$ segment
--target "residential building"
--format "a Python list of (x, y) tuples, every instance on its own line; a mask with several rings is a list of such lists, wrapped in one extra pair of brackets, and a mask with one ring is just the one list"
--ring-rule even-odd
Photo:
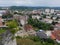
[(45, 12), (48, 13), (50, 12), (50, 9), (45, 9)]
[(51, 9), (50, 13), (54, 13), (55, 10), (53, 9)]
[(55, 23), (55, 27), (58, 29), (60, 29), (60, 23), (56, 24)]
[(19, 20), (20, 19), (20, 15), (16, 14), (14, 14), (13, 17), (14, 19)]
[(46, 31), (45, 33), (47, 34), (48, 38), (51, 36), (51, 31)]
[(20, 22), (22, 26), (23, 24), (23, 26), (28, 23), (27, 20), (28, 20), (28, 16), (24, 15), (26, 16), (20, 16)]
[(51, 19), (51, 16), (47, 16), (45, 17)]
[(41, 30), (40, 30), (35, 34), (38, 34), (36, 35), (42, 39), (47, 39), (48, 38), (46, 33), (45, 35), (45, 31)]
[(21, 30), (17, 32), (16, 35), (17, 36), (23, 37), (27, 37), (28, 35), (28, 34), (25, 30)]
[(51, 18), (54, 20), (55, 20), (58, 18), (56, 17)]
[(7, 27), (5, 24), (4, 20), (2, 18), (2, 14), (0, 14), (0, 28)]
[(6, 13), (6, 10), (0, 10), (0, 14), (2, 14)]
[(33, 20), (34, 19), (38, 19), (38, 21), (41, 17), (38, 15), (32, 15)]
[(56, 40), (59, 44), (60, 42), (60, 30), (55, 30), (51, 32), (52, 34), (51, 35), (51, 39)]
[(25, 25), (24, 26), (24, 30), (27, 31), (33, 30), (33, 27), (31, 25), (27, 24)]
[(47, 23), (52, 23), (54, 21), (52, 19), (44, 18), (43, 21)]
[(27, 20), (28, 20), (28, 16), (26, 15), (22, 16), (24, 15), (20, 15), (16, 14), (13, 16), (14, 18), (15, 19), (23, 26), (28, 23)]

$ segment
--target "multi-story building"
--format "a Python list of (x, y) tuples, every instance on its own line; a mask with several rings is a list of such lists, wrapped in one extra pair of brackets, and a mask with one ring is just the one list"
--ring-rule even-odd
[(2, 17), (2, 14), (0, 14), (0, 28), (7, 27), (5, 24), (5, 23)]
[(54, 13), (54, 9), (51, 9), (50, 13)]
[(45, 12), (48, 13), (50, 12), (50, 9), (45, 9)]

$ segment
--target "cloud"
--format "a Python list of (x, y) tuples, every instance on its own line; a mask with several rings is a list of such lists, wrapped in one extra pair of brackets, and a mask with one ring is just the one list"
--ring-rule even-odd
[(41, 0), (15, 0), (15, 4), (18, 5), (20, 5), (25, 6), (23, 5), (28, 6), (44, 6), (46, 2), (47, 1)]
[(51, 0), (53, 1), (48, 1), (50, 2), (49, 5), (52, 6), (59, 6), (60, 8), (60, 0)]
[(0, 0), (0, 6), (13, 6), (11, 5), (16, 6), (60, 6), (60, 0)]

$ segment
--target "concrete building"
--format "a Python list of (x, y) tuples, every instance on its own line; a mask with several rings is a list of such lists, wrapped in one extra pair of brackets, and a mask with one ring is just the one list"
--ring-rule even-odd
[(0, 28), (7, 27), (5, 24), (4, 19), (2, 19), (2, 14), (0, 14)]
[(27, 31), (33, 30), (33, 27), (31, 25), (27, 24), (25, 25), (24, 26), (24, 30)]
[(48, 13), (50, 12), (50, 9), (45, 9), (45, 12)]
[(12, 17), (15, 19), (18, 21), (20, 21), (18, 22), (22, 25), (24, 25), (28, 23), (27, 21), (28, 17), (27, 15), (20, 15), (16, 14)]
[(54, 13), (54, 9), (51, 9), (50, 13)]
[(14, 19), (19, 20), (20, 19), (20, 15), (16, 14), (14, 14), (13, 17)]
[(46, 18), (51, 19), (51, 16), (46, 16)]
[(6, 13), (6, 10), (0, 10), (0, 14)]
[(47, 23), (52, 23), (54, 21), (52, 19), (44, 18), (43, 21)]
[(55, 20), (57, 19), (57, 18), (56, 16), (51, 19)]
[(22, 26), (23, 24), (23, 26), (28, 23), (27, 20), (28, 20), (28, 16), (24, 15), (26, 16), (20, 16), (20, 22)]
[(37, 18), (39, 20), (41, 17), (38, 15), (32, 15), (32, 18), (35, 19)]

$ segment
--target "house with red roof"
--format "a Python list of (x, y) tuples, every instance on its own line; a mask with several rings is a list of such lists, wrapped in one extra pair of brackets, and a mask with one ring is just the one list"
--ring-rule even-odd
[(55, 29), (60, 30), (60, 23), (56, 23), (58, 24), (55, 24), (54, 29), (57, 28)]
[(27, 31), (33, 30), (33, 27), (31, 25), (27, 24), (25, 25), (24, 26), (24, 30)]
[(60, 30), (55, 30), (51, 32), (51, 39), (56, 40), (59, 44), (60, 42)]
[(36, 32), (31, 25), (27, 24), (24, 26), (24, 30), (28, 33), (26, 34), (34, 36), (36, 35)]
[(0, 28), (7, 27), (5, 24), (3, 17), (2, 19), (2, 14), (0, 14)]

